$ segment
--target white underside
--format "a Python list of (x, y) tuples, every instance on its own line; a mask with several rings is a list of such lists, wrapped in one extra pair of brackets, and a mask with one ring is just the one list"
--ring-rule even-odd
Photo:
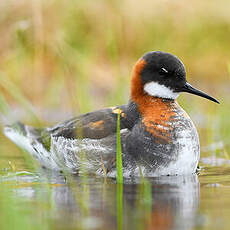
[(200, 156), (200, 151), (198, 135), (197, 132), (194, 137), (191, 137), (191, 133), (190, 130), (184, 130), (179, 133), (177, 138), (175, 142), (173, 143), (177, 146), (177, 150), (178, 158), (176, 161), (172, 161), (168, 166), (169, 167), (159, 167), (154, 173), (154, 174), (159, 175), (184, 175), (189, 174), (197, 172), (196, 171)]
[[(186, 175), (191, 174), (196, 172), (197, 167), (199, 160), (200, 154), (199, 139), (196, 130), (192, 130), (188, 129), (177, 133), (177, 137), (173, 144), (177, 145), (176, 150), (178, 152), (174, 152), (173, 155), (179, 155), (174, 159), (172, 158), (171, 164), (158, 166), (157, 165), (145, 167), (140, 165), (135, 169), (127, 167), (123, 168), (123, 176), (125, 177), (140, 176), (140, 168), (143, 175), (147, 177), (155, 177), (167, 175)], [(56, 155), (59, 161), (61, 157), (63, 163), (72, 171), (78, 170), (82, 168), (82, 166), (90, 172), (95, 173), (99, 175), (104, 175), (102, 168), (103, 166), (102, 161), (100, 156), (102, 156), (110, 151), (115, 152), (108, 146), (102, 146), (98, 140), (87, 139), (79, 140), (74, 140), (61, 137), (52, 140), (52, 154), (54, 158)], [(106, 176), (111, 177), (116, 177), (117, 173), (115, 167), (113, 170), (106, 174)], [(79, 153), (83, 153), (84, 157), (82, 159)], [(151, 172), (148, 167), (152, 167), (153, 169)]]
[(150, 95), (153, 96), (162, 98), (175, 99), (179, 96), (179, 93), (176, 93), (174, 92), (169, 88), (156, 82), (149, 82), (144, 85), (144, 91)]
[(90, 173), (94, 173), (99, 174), (103, 173), (103, 163), (102, 156), (111, 150), (109, 146), (102, 146), (98, 140), (94, 139), (84, 138), (86, 139), (67, 139), (63, 137), (51, 137), (51, 155), (53, 159), (57, 162), (60, 168), (69, 170), (72, 172), (77, 172), (81, 173), (82, 170), (86, 170)]

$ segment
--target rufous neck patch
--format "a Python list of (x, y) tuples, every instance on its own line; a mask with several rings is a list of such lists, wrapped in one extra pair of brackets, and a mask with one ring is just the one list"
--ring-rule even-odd
[(144, 92), (143, 89), (143, 85), (141, 81), (140, 73), (143, 69), (146, 64), (146, 61), (142, 59), (141, 59), (139, 60), (138, 60), (134, 68), (131, 83), (131, 100), (135, 102), (138, 98), (143, 96)]

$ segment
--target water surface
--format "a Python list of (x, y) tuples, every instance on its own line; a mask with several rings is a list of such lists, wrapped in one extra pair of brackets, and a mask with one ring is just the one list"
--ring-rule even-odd
[(39, 168), (35, 169), (29, 166), (34, 163), (15, 146), (3, 138), (6, 144), (1, 146), (0, 158), (1, 172), (0, 208), (3, 213), (0, 217), (0, 229), (28, 229), (32, 226), (36, 229), (112, 229), (165, 229), (230, 229), (230, 169), (228, 160), (211, 157), (201, 158), (201, 164), (202, 168), (199, 175), (162, 177), (158, 178), (134, 179), (126, 179), (123, 185), (117, 185), (115, 180), (108, 178), (101, 178), (89, 175), (79, 176), (73, 176), (55, 173)]

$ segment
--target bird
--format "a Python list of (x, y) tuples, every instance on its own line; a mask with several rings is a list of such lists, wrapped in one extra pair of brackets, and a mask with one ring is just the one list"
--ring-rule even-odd
[(166, 52), (158, 51), (152, 51), (143, 55), (136, 63), (132, 71), (130, 97), (127, 104), (98, 110), (84, 114), (78, 116), (50, 127), (40, 129), (25, 125), (20, 122), (3, 127), (5, 135), (23, 149), (27, 151), (38, 160), (43, 167), (57, 171), (61, 171), (66, 170), (71, 173), (79, 174), (86, 170), (91, 174), (112, 177), (116, 177), (117, 124), (118, 116), (120, 117), (120, 132), (123, 172), (123, 177), (138, 177), (140, 174), (146, 177), (154, 177), (192, 174), (196, 172), (200, 156), (200, 146), (198, 133), (192, 121), (185, 111), (181, 108), (176, 100), (180, 93), (185, 92), (203, 97), (219, 104), (219, 101), (213, 97), (195, 88), (187, 82), (185, 66), (177, 56)]

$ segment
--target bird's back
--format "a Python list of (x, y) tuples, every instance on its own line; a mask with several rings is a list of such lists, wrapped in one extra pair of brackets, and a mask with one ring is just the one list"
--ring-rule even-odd
[(41, 165), (47, 168), (58, 170), (67, 170), (74, 173), (80, 172), (83, 168), (92, 173), (104, 174), (116, 167), (116, 141), (117, 119), (118, 113), (120, 113), (121, 140), (123, 144), (129, 132), (128, 127), (131, 128), (131, 121), (127, 119), (127, 105), (104, 109), (84, 114), (53, 126), (49, 128), (39, 129), (25, 125), (19, 122), (4, 128), (4, 134), (8, 137), (21, 148), (27, 151), (41, 163)]

